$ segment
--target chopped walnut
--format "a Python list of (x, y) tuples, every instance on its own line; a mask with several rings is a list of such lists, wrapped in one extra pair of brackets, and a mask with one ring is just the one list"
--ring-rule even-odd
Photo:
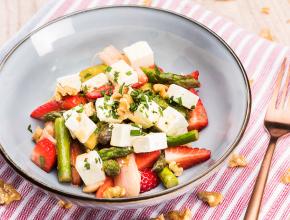
[(113, 186), (115, 187), (110, 187), (105, 190), (103, 194), (104, 198), (120, 198), (125, 196), (126, 195), (126, 191), (125, 188), (118, 186)]
[(169, 168), (172, 172), (173, 170), (174, 175), (178, 177), (179, 176), (181, 176), (183, 172), (183, 168), (178, 166), (175, 161), (171, 161), (169, 164)]
[(263, 28), (260, 32), (260, 34), (259, 35), (264, 38), (270, 41), (273, 41), (274, 39), (274, 38), (270, 30), (271, 29), (265, 28)]
[(84, 186), (83, 188), (83, 192), (88, 193), (96, 192), (98, 188), (102, 185), (103, 185), (103, 184), (102, 180), (101, 182), (99, 182), (95, 184), (87, 186)]
[(120, 118), (124, 119), (128, 118), (128, 117), (130, 113), (130, 105), (133, 101), (130, 95), (125, 94), (120, 100), (119, 102), (119, 106), (117, 110), (117, 112), (120, 117)]
[(85, 114), (89, 117), (93, 115), (96, 111), (95, 106), (94, 108), (94, 103), (92, 102), (90, 102), (88, 103), (83, 106)]
[(2, 180), (0, 178), (0, 204), (3, 205), (3, 204), (7, 205), (13, 202), (13, 201), (17, 201), (21, 199), (21, 196), (11, 184), (7, 184)]
[(232, 154), (229, 160), (228, 165), (230, 168), (237, 167), (245, 167), (247, 164), (247, 162), (244, 156), (237, 154)]
[(168, 86), (161, 84), (154, 84), (153, 87), (153, 91), (157, 92), (162, 98), (166, 98), (168, 96), (167, 94)]
[(182, 211), (178, 211), (172, 210), (174, 211), (169, 211), (168, 213), (164, 214), (162, 214), (156, 218), (153, 219), (156, 220), (191, 220), (192, 216), (191, 212), (187, 207), (186, 209)]
[(73, 206), (72, 203), (63, 201), (64, 200), (59, 200), (58, 204), (61, 208), (68, 209), (69, 209)]
[(43, 129), (38, 126), (37, 126), (32, 136), (33, 141), (36, 143), (39, 141), (41, 136), (42, 136), (43, 130)]
[(222, 194), (218, 192), (214, 192), (200, 191), (197, 195), (199, 199), (200, 199), (205, 202), (207, 202), (210, 207), (214, 207), (221, 203), (223, 199), (223, 198)]
[[(117, 85), (114, 90), (113, 94), (112, 95), (113, 100), (117, 100), (117, 101), (121, 99), (124, 95), (128, 93), (128, 89), (129, 90), (127, 86), (122, 86), (122, 87), (118, 85)], [(122, 91), (119, 90), (122, 88)]]
[(268, 7), (262, 7), (260, 11), (261, 11), (261, 13), (265, 14), (269, 14), (270, 12), (270, 8)]
[(281, 179), (284, 184), (289, 184), (290, 182), (290, 169), (288, 169), (284, 175), (282, 177), (282, 179)]
[(63, 96), (70, 95), (72, 96), (77, 95), (79, 91), (76, 89), (66, 86), (62, 86), (59, 84), (57, 84), (54, 97), (56, 101), (60, 101)]

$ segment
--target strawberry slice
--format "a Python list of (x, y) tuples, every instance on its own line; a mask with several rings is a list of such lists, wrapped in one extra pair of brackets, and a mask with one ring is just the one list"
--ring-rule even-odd
[(63, 97), (63, 99), (61, 105), (62, 109), (67, 110), (71, 109), (81, 104), (86, 104), (86, 99), (84, 97), (77, 95), (75, 96), (67, 96)]
[(96, 193), (96, 197), (99, 198), (103, 198), (103, 194), (107, 188), (112, 187), (114, 186), (114, 182), (112, 178), (110, 177), (106, 177), (105, 181), (104, 182), (98, 189)]
[(202, 103), (201, 99), (200, 98), (197, 104), (194, 109), (190, 112), (189, 111), (188, 118), (189, 118), (188, 123), (189, 123), (188, 130), (193, 130), (195, 129), (200, 131), (201, 130), (208, 125), (208, 119), (206, 111)]
[(211, 151), (206, 149), (192, 148), (184, 146), (176, 146), (178, 147), (173, 147), (165, 149), (165, 160), (169, 162), (174, 161), (180, 166), (184, 168), (185, 169), (190, 167), (196, 164), (200, 163), (209, 159), (211, 154)]
[(42, 169), (47, 172), (50, 172), (54, 165), (56, 161), (56, 148), (54, 143), (47, 139), (42, 139), (36, 144), (33, 150), (31, 160), (38, 166)]
[(162, 151), (158, 150), (156, 151), (145, 153), (141, 153), (135, 154), (135, 159), (137, 166), (139, 170), (146, 168), (152, 168), (154, 164), (160, 156), (161, 152)]
[(159, 183), (158, 177), (157, 177), (156, 173), (151, 170), (152, 169), (147, 168), (146, 169), (140, 170), (141, 177), (140, 192), (142, 193), (150, 190), (156, 187)]
[(197, 70), (195, 71), (194, 71), (188, 75), (192, 76), (194, 79), (198, 80), (199, 76), (199, 71)]
[(144, 85), (144, 84), (148, 82), (148, 78), (146, 74), (139, 68), (136, 69), (138, 76), (138, 82), (134, 84), (131, 85), (132, 88), (137, 89)]
[(86, 97), (89, 99), (95, 99), (103, 97), (106, 93), (106, 95), (111, 95), (113, 93), (114, 87), (109, 85), (105, 85), (103, 86), (98, 88), (90, 92), (88, 92), (86, 93)]
[(32, 118), (38, 119), (42, 119), (45, 114), (55, 111), (57, 111), (61, 110), (59, 102), (55, 101), (56, 100), (51, 100), (42, 105), (38, 107), (34, 110), (32, 112), (30, 115)]

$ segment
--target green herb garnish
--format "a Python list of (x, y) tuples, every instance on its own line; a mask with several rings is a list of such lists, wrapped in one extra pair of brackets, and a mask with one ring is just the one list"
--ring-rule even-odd
[(90, 168), (90, 162), (89, 164), (87, 160), (89, 159), (87, 158), (85, 158), (84, 161), (84, 166), (88, 171)]
[(119, 89), (119, 93), (122, 94), (123, 94), (123, 88), (125, 84), (124, 82), (120, 87)]
[(45, 164), (45, 158), (43, 156), (39, 156), (39, 159), (40, 167), (43, 168)]
[(130, 132), (130, 136), (138, 136), (142, 135), (142, 134), (141, 130), (131, 130)]
[(177, 103), (180, 105), (182, 105), (182, 98), (180, 97), (177, 98)]
[(32, 133), (33, 133), (31, 124), (29, 124), (27, 128), (28, 131)]
[(110, 66), (108, 66), (105, 71), (108, 72), (110, 72), (112, 69), (112, 67)]
[(118, 81), (118, 77), (119, 79), (120, 72), (116, 71), (114, 73), (114, 80), (113, 80), (116, 84)]
[(133, 74), (132, 73), (131, 71), (127, 71), (129, 72), (125, 72), (127, 73), (125, 74), (129, 76)]

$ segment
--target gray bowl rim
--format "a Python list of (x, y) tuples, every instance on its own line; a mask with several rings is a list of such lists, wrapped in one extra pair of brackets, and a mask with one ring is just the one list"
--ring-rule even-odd
[(243, 77), (246, 88), (247, 98), (246, 108), (246, 112), (241, 129), (234, 141), (229, 147), (222, 157), (213, 164), (210, 168), (199, 175), (190, 181), (186, 183), (180, 185), (171, 189), (167, 189), (159, 193), (152, 195), (147, 195), (140, 197), (122, 198), (110, 199), (106, 199), (90, 198), (82, 196), (74, 195), (55, 189), (37, 181), (31, 177), (14, 162), (5, 151), (3, 147), (0, 142), (0, 152), (3, 157), (10, 166), (21, 176), (38, 187), (54, 194), (72, 199), (75, 199), (83, 201), (88, 201), (100, 203), (131, 203), (135, 201), (139, 202), (149, 200), (155, 198), (161, 197), (175, 192), (190, 185), (195, 185), (193, 184), (202, 178), (203, 179), (213, 173), (217, 167), (221, 165), (235, 148), (236, 148), (242, 137), (249, 121), (251, 110), (252, 99), (250, 85), (246, 72), (240, 60), (231, 47), (216, 33), (201, 23), (195, 20), (183, 15), (170, 10), (163, 9), (150, 7), (146, 6), (130, 5), (114, 5), (110, 6), (93, 7), (89, 9), (81, 10), (76, 11), (62, 16), (52, 20), (32, 31), (24, 37), (6, 54), (4, 58), (0, 63), (0, 73), (8, 59), (13, 53), (19, 47), (27, 40), (33, 35), (44, 28), (50, 25), (62, 20), (76, 15), (98, 10), (108, 9), (113, 8), (135, 8), (140, 9), (153, 10), (165, 13), (182, 18), (191, 22), (200, 27), (216, 38), (219, 42), (220, 41), (225, 48), (232, 56), (239, 67)]

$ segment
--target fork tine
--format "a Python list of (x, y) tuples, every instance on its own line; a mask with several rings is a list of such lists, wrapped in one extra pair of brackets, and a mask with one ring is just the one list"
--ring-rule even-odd
[(284, 58), (283, 63), (282, 61), (281, 67), (278, 73), (278, 77), (276, 83), (272, 97), (270, 101), (270, 105), (268, 105), (275, 109), (276, 108), (276, 104), (277, 100), (281, 85), (281, 81), (282, 81), (285, 70), (286, 64), (286, 58)]
[(288, 89), (290, 78), (290, 66), (288, 66), (288, 71), (286, 81), (284, 86), (283, 89), (280, 103), (280, 107), (281, 105), (282, 109), (285, 103), (285, 101), (287, 94)]

